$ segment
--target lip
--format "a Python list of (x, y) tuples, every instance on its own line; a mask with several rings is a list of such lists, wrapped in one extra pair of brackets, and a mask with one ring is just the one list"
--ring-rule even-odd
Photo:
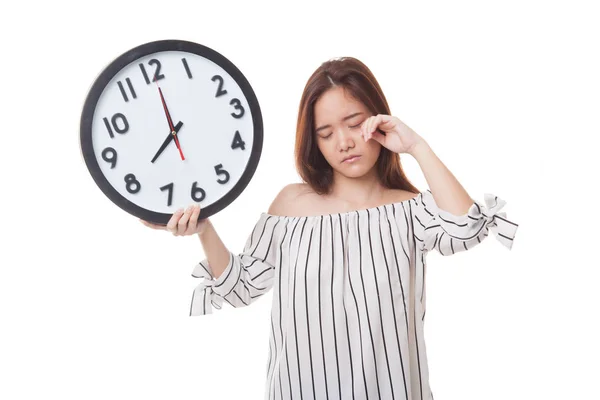
[(342, 162), (347, 162), (351, 163), (357, 161), (360, 157), (360, 155), (355, 155), (353, 156), (352, 156), (343, 160)]

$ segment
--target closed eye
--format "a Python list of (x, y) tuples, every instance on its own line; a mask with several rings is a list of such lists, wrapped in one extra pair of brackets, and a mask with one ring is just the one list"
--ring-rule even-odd
[[(361, 122), (357, 124), (352, 126), (349, 126), (349, 128), (354, 129), (359, 128), (362, 124), (364, 122)], [(328, 134), (330, 135), (324, 136), (320, 136), (324, 139), (326, 139), (330, 137), (333, 133)]]

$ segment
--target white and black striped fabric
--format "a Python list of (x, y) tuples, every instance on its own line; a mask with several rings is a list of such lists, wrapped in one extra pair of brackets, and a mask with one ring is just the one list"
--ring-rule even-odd
[(468, 250), (480, 243), (492, 231), (501, 244), (510, 249), (518, 226), (499, 211), (506, 203), (501, 198), (485, 193), (485, 204), (473, 203), (466, 215), (456, 216), (438, 208), (430, 191), (426, 190), (410, 200), (345, 213), (298, 217), (277, 216), (262, 213), (241, 254), (230, 253), (229, 265), (218, 279), (213, 279), (207, 258), (196, 264), (192, 276), (204, 279), (193, 292), (190, 315), (209, 314), (225, 302), (234, 307), (246, 306), (273, 288), (269, 359), (266, 374), (265, 399), (279, 400), (354, 399), (433, 399), (428, 380), (429, 375), (424, 337), (426, 254), (433, 249), (445, 256)]

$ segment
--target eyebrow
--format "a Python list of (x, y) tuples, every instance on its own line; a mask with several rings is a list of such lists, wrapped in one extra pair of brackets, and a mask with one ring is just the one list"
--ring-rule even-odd
[[(350, 119), (356, 116), (363, 114), (362, 112), (357, 112), (343, 118), (342, 121), (345, 121)], [(331, 127), (331, 125), (323, 125), (315, 130), (315, 133), (317, 133), (320, 131)]]

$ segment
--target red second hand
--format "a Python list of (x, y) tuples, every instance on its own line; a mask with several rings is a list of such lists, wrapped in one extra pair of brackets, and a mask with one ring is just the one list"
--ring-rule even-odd
[(186, 160), (183, 154), (178, 140), (176, 131), (175, 130), (167, 108), (163, 95), (159, 85), (155, 76), (155, 82), (158, 88), (160, 97), (161, 97), (161, 101), (166, 115), (171, 132), (174, 137), (175, 142), (180, 154), (182, 160)]
[(174, 139), (176, 143), (177, 147), (179, 150), (182, 160), (185, 160), (185, 158), (181, 150), (181, 147), (180, 147), (178, 139), (176, 133), (174, 136)]

